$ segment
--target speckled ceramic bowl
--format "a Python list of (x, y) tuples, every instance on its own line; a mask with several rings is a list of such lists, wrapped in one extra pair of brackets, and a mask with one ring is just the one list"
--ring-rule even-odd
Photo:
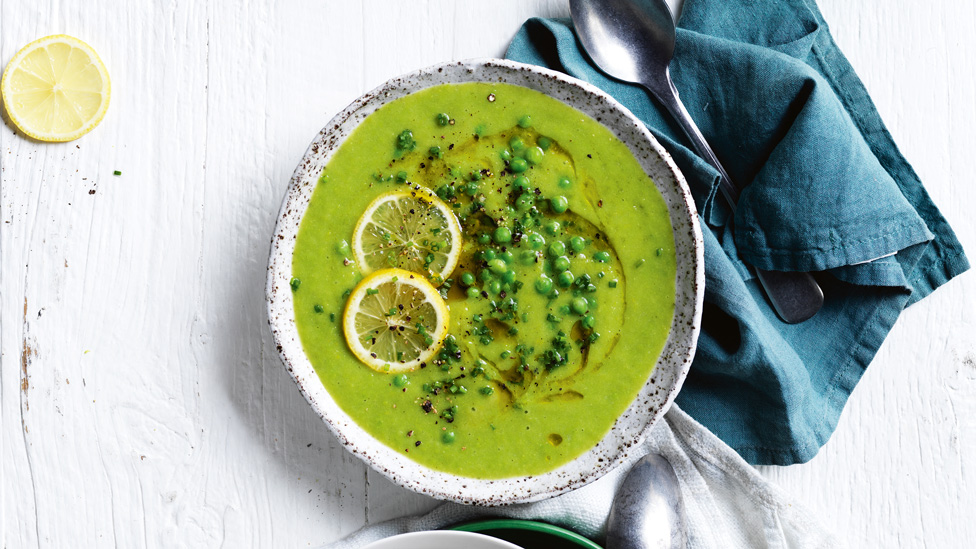
[[(493, 505), (537, 501), (580, 487), (606, 474), (626, 458), (630, 448), (638, 444), (671, 404), (690, 367), (699, 331), (704, 284), (703, 247), (697, 214), (686, 182), (668, 154), (638, 119), (611, 97), (591, 85), (551, 70), (504, 60), (490, 59), (445, 63), (395, 78), (356, 100), (329, 122), (313, 141), (291, 179), (273, 237), (267, 283), (269, 321), (281, 358), (307, 400), (347, 449), (399, 485), (434, 497), (470, 504)], [(356, 424), (336, 403), (321, 382), (303, 350), (296, 327), (289, 281), (298, 228), (320, 173), (344, 139), (352, 133), (359, 123), (382, 105), (416, 91), (441, 83), (504, 82), (534, 89), (558, 99), (600, 121), (624, 142), (654, 181), (669, 207), (677, 252), (676, 309), (669, 337), (654, 370), (635, 400), (596, 446), (560, 468), (541, 475), (493, 480), (460, 477), (424, 467), (378, 441)]]

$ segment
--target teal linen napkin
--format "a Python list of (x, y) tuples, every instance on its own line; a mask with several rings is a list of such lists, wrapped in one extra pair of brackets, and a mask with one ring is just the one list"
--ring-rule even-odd
[[(733, 179), (747, 185), (734, 214), (717, 191), (717, 172), (694, 154), (678, 128), (642, 89), (607, 78), (589, 62), (567, 19), (530, 19), (516, 35), (506, 54), (509, 59), (550, 67), (589, 82), (611, 94), (642, 120), (670, 153), (687, 178), (704, 224), (706, 291), (698, 352), (677, 402), (688, 413), (719, 436), (750, 463), (786, 465), (810, 460), (833, 432), (845, 402), (903, 309), (970, 267), (959, 242), (888, 133), (860, 80), (832, 39), (822, 15), (813, 0), (685, 0), (671, 73), (683, 101)], [(826, 295), (824, 308), (812, 319), (794, 327), (780, 322), (764, 297), (750, 267), (814, 272)]]

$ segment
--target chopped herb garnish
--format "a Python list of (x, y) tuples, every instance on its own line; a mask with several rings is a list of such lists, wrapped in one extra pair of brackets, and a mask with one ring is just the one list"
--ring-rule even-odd
[(405, 129), (398, 136), (396, 140), (396, 150), (401, 153), (413, 151), (416, 147), (416, 142), (414, 139), (412, 131)]

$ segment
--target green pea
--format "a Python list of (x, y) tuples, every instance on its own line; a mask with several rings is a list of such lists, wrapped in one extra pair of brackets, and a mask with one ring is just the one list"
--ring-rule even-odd
[(476, 281), (475, 277), (472, 273), (468, 272), (464, 272), (460, 277), (461, 283), (465, 286), (472, 286)]
[(542, 273), (536, 281), (534, 285), (537, 292), (541, 294), (547, 294), (551, 290), (553, 285), (552, 281), (549, 277)]
[(582, 251), (586, 245), (585, 239), (579, 236), (574, 236), (570, 238), (570, 247), (573, 251), (578, 252)]
[(487, 286), (487, 290), (489, 293), (497, 295), (501, 292), (501, 283), (497, 280), (491, 280)]
[(499, 258), (503, 260), (506, 264), (510, 264), (514, 260), (514, 256), (511, 251), (506, 250), (499, 255)]
[(553, 220), (546, 224), (545, 230), (549, 235), (555, 236), (559, 234), (561, 227), (560, 222)]
[(577, 297), (572, 300), (571, 305), (571, 310), (577, 314), (582, 315), (588, 310), (588, 300), (584, 297)]
[(548, 254), (552, 257), (558, 257), (564, 255), (566, 252), (566, 246), (560, 241), (555, 241), (549, 244), (548, 250)]
[(610, 258), (609, 252), (603, 251), (599, 251), (593, 254), (593, 259), (599, 262), (607, 262)]
[(496, 243), (500, 244), (509, 243), (512, 239), (512, 232), (510, 228), (503, 226), (496, 228), (493, 234), (493, 239)]
[(558, 181), (558, 185), (562, 188), (569, 188), (572, 184), (571, 180), (567, 177), (563, 176), (565, 177), (561, 177)]
[(491, 262), (490, 261), (496, 258), (496, 254), (494, 250), (490, 249), (486, 249), (481, 252), (482, 260)]
[(477, 240), (479, 244), (486, 245), (490, 243), (491, 241), (491, 235), (490, 235), (486, 233), (483, 233), (478, 235)]
[(521, 137), (517, 136), (513, 136), (509, 141), (509, 145), (513, 151), (518, 152), (525, 148), (525, 144)]
[(566, 270), (560, 273), (557, 278), (557, 282), (560, 286), (565, 288), (570, 287), (573, 283), (575, 279), (574, 275), (570, 271)]
[(481, 180), (482, 176), (480, 172), (476, 170), (472, 170), (468, 175), (468, 179), (471, 181), (477, 181)]
[(524, 265), (529, 265), (535, 262), (537, 257), (535, 252), (529, 250), (525, 250), (520, 253), (519, 258), (520, 262)]
[(500, 158), (504, 161), (509, 161), (513, 158), (511, 152), (506, 149), (503, 149), (499, 154)]
[(530, 233), (528, 237), (529, 244), (532, 249), (538, 250), (545, 246), (546, 242), (544, 237), (537, 233)]
[(403, 387), (410, 383), (406, 374), (401, 374), (393, 377), (393, 385), (397, 387)]
[(547, 137), (543, 136), (538, 139), (538, 145), (543, 151), (547, 151), (550, 147), (553, 141)]
[(556, 213), (563, 213), (568, 209), (569, 203), (568, 199), (565, 196), (560, 195), (550, 198), (550, 208)]
[(531, 118), (529, 115), (523, 115), (518, 121), (518, 125), (522, 128), (526, 128), (531, 127), (532, 123)]
[(439, 126), (447, 126), (450, 121), (450, 116), (445, 113), (440, 113), (436, 115), (436, 121)]
[(535, 200), (531, 193), (523, 193), (516, 201), (516, 209), (520, 212), (524, 212), (532, 208), (535, 204)]
[(348, 255), (351, 251), (349, 243), (345, 240), (340, 240), (336, 246), (336, 251), (340, 254), (344, 255)]
[(442, 437), (442, 441), (449, 444), (454, 442), (456, 437), (455, 433), (452, 431), (447, 431), (443, 433)]
[(517, 189), (525, 189), (529, 188), (530, 181), (526, 176), (520, 175), (514, 179), (513, 183), (513, 187)]
[(495, 259), (488, 261), (488, 267), (492, 273), (497, 274), (502, 274), (508, 270), (505, 262), (501, 259)]
[(536, 222), (534, 217), (532, 217), (531, 213), (527, 213), (521, 218), (523, 228), (531, 228), (535, 226)]
[(585, 287), (585, 291), (588, 293), (594, 293), (597, 291), (597, 287), (593, 284), (589, 284)]
[(595, 317), (592, 315), (585, 315), (581, 321), (581, 324), (584, 329), (591, 330), (595, 325)]
[(466, 294), (469, 298), (476, 298), (480, 296), (480, 293), (476, 287), (472, 286), (467, 289)]
[(510, 270), (502, 274), (501, 279), (503, 283), (511, 284), (516, 281), (517, 276), (514, 270)]
[(528, 163), (525, 159), (521, 158), (515, 158), (510, 161), (509, 168), (513, 173), (522, 173), (528, 169)]
[(299, 288), (301, 284), (301, 280), (298, 278), (293, 277), (290, 281), (290, 286), (292, 290), (293, 291), (297, 291)]
[(553, 268), (556, 272), (567, 271), (570, 267), (570, 261), (568, 257), (564, 256), (559, 256), (552, 261)]
[(486, 269), (480, 269), (478, 277), (481, 281), (486, 282), (492, 279), (493, 277), (490, 270)]
[(534, 164), (540, 164), (544, 157), (544, 153), (542, 149), (538, 147), (533, 147), (528, 149), (525, 153), (525, 158), (529, 163)]

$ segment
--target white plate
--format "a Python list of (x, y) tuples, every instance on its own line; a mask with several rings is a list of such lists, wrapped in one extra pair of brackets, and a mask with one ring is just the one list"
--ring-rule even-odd
[(477, 533), (457, 531), (425, 531), (398, 535), (383, 539), (364, 546), (362, 549), (512, 549), (523, 549), (518, 546), (503, 540)]

